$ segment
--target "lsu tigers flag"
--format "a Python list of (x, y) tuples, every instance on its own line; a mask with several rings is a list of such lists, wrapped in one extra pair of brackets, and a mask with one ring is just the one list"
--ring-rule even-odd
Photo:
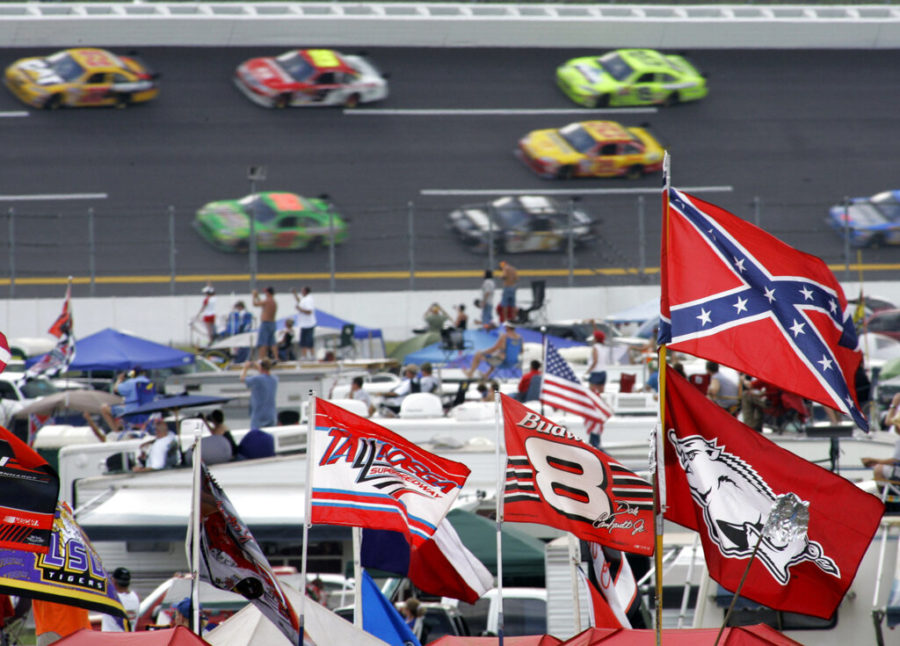
[(857, 401), (854, 385), (857, 369), (862, 359), (851, 310), (837, 280), (822, 260), (793, 248), (755, 226), (714, 205), (672, 188), (664, 198), (667, 215), (663, 228), (661, 263), (661, 309), (659, 340), (670, 348), (726, 365), (850, 415), (856, 424), (865, 430), (869, 427)]
[(430, 453), (389, 430), (326, 401), (316, 399), (316, 424), (313, 448), (311, 488), (311, 523), (394, 530), (405, 534), (413, 547), (418, 547), (430, 539), (459, 493), (471, 470), (464, 465)]
[(7, 429), (0, 427), (0, 549), (21, 550), (46, 554), (51, 544), (51, 536), (59, 491), (59, 477), (47, 461)]
[[(880, 500), (846, 479), (805, 460), (756, 433), (723, 410), (673, 370), (666, 374), (666, 395), (665, 472), (668, 508), (664, 517), (699, 533), (710, 576), (731, 592), (736, 590), (758, 542), (759, 546), (740, 595), (775, 609), (827, 618), (831, 617), (856, 575), (860, 563), (880, 522), (885, 507)], [(809, 522), (807, 534), (791, 540), (766, 537), (759, 539), (776, 497), (790, 492), (809, 503)]]
[(507, 396), (501, 395), (508, 463), (507, 467), (504, 506), (504, 521), (544, 524), (571, 532), (580, 538), (625, 551), (648, 555), (654, 551), (652, 485), (604, 453), (583, 442), (565, 428), (540, 415)]
[(120, 601), (112, 579), (112, 573), (107, 571), (85, 533), (75, 520), (71, 509), (64, 501), (56, 504), (49, 549), (45, 555), (18, 549), (0, 549), (0, 593), (29, 597), (87, 609), (126, 619), (127, 615)]

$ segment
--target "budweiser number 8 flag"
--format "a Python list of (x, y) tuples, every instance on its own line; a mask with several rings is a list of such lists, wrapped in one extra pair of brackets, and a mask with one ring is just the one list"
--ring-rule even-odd
[(573, 533), (580, 538), (625, 551), (648, 555), (654, 550), (652, 488), (650, 484), (601, 451), (582, 441), (564, 427), (540, 415), (507, 396), (501, 396), (508, 458), (505, 491), (504, 520), (545, 524)]

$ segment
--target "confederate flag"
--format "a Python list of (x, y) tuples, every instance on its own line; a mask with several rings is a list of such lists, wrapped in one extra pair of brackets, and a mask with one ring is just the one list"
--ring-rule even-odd
[(763, 537), (740, 595), (776, 609), (830, 618), (851, 584), (883, 514), (884, 505), (874, 496), (863, 491), (848, 480), (807, 461), (769, 441), (727, 413), (674, 371), (666, 372), (665, 451), (665, 472), (668, 506), (665, 517), (700, 534), (710, 576), (726, 588), (736, 590), (777, 496), (791, 492), (810, 504), (808, 534), (786, 542)]
[(822, 260), (797, 250), (721, 208), (671, 188), (664, 197), (665, 217), (661, 255), (662, 287), (659, 341), (671, 348), (723, 364), (850, 415), (859, 427), (869, 428), (858, 403), (853, 383), (862, 357), (847, 300), (835, 277)]

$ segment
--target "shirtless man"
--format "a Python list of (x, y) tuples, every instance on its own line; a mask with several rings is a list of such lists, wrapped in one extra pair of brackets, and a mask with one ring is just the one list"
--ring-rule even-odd
[(515, 321), (517, 316), (516, 299), (516, 285), (518, 281), (518, 273), (516, 268), (505, 261), (500, 261), (501, 279), (503, 285), (500, 306), (501, 306), (500, 313), (501, 322), (508, 321)]
[(277, 303), (274, 298), (274, 288), (270, 286), (264, 289), (265, 296), (261, 300), (258, 290), (252, 291), (253, 305), (261, 308), (260, 323), (257, 345), (260, 359), (266, 358), (265, 355), (268, 351), (268, 357), (274, 363), (277, 359), (277, 344), (275, 336), (275, 319), (277, 311)]

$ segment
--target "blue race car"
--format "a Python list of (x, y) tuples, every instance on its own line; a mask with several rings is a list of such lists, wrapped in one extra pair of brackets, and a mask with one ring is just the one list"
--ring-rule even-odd
[(886, 245), (900, 245), (900, 189), (885, 191), (870, 197), (851, 198), (847, 205), (841, 204), (830, 207), (828, 222), (841, 236), (848, 235), (851, 244), (856, 247), (869, 247), (876, 248)]

